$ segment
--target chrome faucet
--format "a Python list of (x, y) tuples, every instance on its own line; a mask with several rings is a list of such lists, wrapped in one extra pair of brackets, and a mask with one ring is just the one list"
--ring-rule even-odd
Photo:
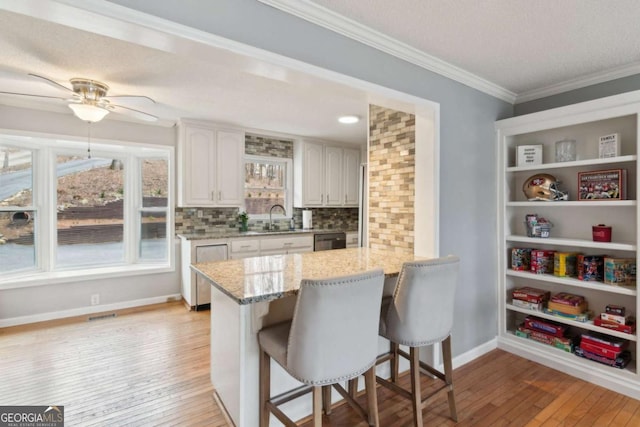
[(282, 209), (284, 215), (286, 216), (286, 211), (285, 207), (279, 204), (275, 204), (270, 208), (269, 215), (269, 230), (273, 230), (272, 216), (272, 212), (274, 208), (279, 207)]

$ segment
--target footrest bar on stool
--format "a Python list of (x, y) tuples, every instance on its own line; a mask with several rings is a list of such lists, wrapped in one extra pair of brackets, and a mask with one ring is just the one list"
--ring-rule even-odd
[(378, 376), (376, 376), (376, 381), (383, 386), (401, 395), (401, 396), (411, 400), (412, 396), (410, 392), (404, 389), (396, 384)]
[(286, 403), (303, 395), (312, 391), (312, 386), (308, 385), (303, 385), (299, 387), (285, 392), (279, 395), (272, 397), (269, 401), (275, 405), (280, 405)]

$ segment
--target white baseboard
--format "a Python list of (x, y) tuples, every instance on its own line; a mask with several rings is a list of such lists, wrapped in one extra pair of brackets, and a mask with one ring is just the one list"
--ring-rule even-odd
[(59, 319), (96, 313), (114, 310), (118, 310), (173, 301), (181, 301), (181, 294), (171, 294), (167, 295), (147, 298), (116, 303), (84, 307), (66, 310), (37, 314), (17, 317), (4, 319), (0, 319), (0, 328), (8, 327), (39, 322)]
[(491, 340), (472, 349), (460, 355), (453, 358), (452, 363), (454, 369), (458, 368), (493, 350), (497, 348), (497, 336)]

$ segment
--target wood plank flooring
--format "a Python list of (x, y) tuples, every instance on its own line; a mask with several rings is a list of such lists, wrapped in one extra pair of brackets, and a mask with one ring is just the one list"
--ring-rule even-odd
[[(209, 312), (188, 312), (181, 303), (166, 303), (144, 308), (119, 311), (116, 316), (90, 321), (85, 317), (0, 329), (0, 405), (65, 405), (66, 426), (228, 426), (213, 397), (213, 389), (209, 379)], [(439, 394), (424, 412), (424, 426), (640, 426), (640, 402), (499, 350), (495, 350), (454, 371), (454, 377), (459, 420), (457, 424), (449, 419), (446, 393)], [(410, 402), (383, 388), (378, 388), (381, 426), (405, 426), (411, 423)], [(334, 408), (331, 416), (324, 419), (324, 426), (366, 426), (346, 404)], [(433, 380), (423, 377), (424, 391), (434, 386)], [(401, 377), (401, 384), (408, 387), (408, 376)], [(365, 405), (365, 395), (360, 398)]]

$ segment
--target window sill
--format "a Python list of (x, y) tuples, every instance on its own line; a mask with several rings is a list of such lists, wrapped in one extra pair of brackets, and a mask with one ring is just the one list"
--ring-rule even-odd
[(168, 263), (166, 264), (140, 265), (132, 265), (95, 268), (80, 270), (52, 272), (34, 272), (31, 274), (3, 279), (0, 279), (0, 290), (23, 288), (46, 285), (102, 279), (108, 279), (120, 277), (143, 275), (174, 272), (176, 267)]

